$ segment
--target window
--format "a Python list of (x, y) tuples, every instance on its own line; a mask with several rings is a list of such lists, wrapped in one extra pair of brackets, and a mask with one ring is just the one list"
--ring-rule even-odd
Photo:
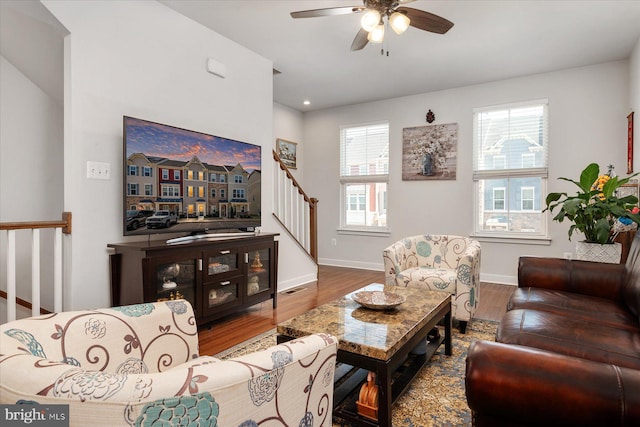
[(198, 171), (198, 180), (200, 181), (204, 181), (204, 171)]
[(204, 191), (204, 187), (200, 186), (198, 188), (198, 197), (202, 198), (202, 196), (203, 198), (205, 193)]
[(224, 199), (226, 197), (225, 194), (225, 189), (220, 189), (220, 198)]
[(193, 180), (194, 178), (194, 171), (192, 170), (188, 170), (187, 173), (187, 179), (189, 180)]
[(127, 192), (128, 195), (139, 195), (139, 185), (137, 184), (132, 183), (128, 183), (127, 186), (128, 191)]
[(169, 180), (169, 170), (167, 169), (162, 169), (161, 171), (162, 175), (162, 179), (165, 180)]
[(194, 197), (194, 187), (192, 186), (187, 186), (187, 196), (190, 197)]
[(493, 168), (496, 169), (505, 169), (506, 165), (506, 156), (504, 155), (497, 155), (493, 156)]
[(215, 198), (216, 196), (216, 190), (217, 189), (213, 188), (211, 190), (211, 198)]
[(128, 168), (128, 175), (131, 176), (137, 176), (138, 174), (138, 166), (134, 165), (129, 165)]
[(232, 198), (235, 199), (244, 199), (245, 197), (245, 190), (243, 189), (232, 189)]
[(531, 168), (535, 167), (535, 153), (523, 153), (521, 157), (522, 164), (522, 168)]
[(226, 180), (226, 176), (222, 174), (220, 174), (220, 182), (224, 183)]
[(144, 195), (147, 196), (153, 196), (153, 185), (151, 184), (144, 184)]
[(240, 183), (244, 182), (242, 180), (242, 175), (234, 175), (234, 182), (236, 183)]
[(180, 197), (180, 187), (177, 185), (161, 185), (161, 190), (163, 198), (164, 197)]
[(142, 169), (142, 176), (148, 177), (152, 177), (153, 176), (152, 171), (153, 170), (151, 167), (145, 166)]
[(534, 203), (535, 187), (521, 187), (521, 211), (530, 211), (534, 210)]
[(175, 181), (179, 181), (180, 179), (180, 170), (175, 170), (173, 171), (174, 173), (174, 179)]
[(345, 230), (380, 231), (387, 231), (387, 212), (386, 207), (388, 174), (389, 132), (388, 122), (374, 124), (345, 127), (341, 127), (340, 167), (341, 199), (341, 229)]
[(493, 189), (493, 210), (495, 211), (500, 210), (504, 210), (505, 208), (505, 188), (503, 187), (497, 187)]
[(210, 181), (212, 182), (216, 182), (216, 175), (215, 173), (211, 173), (210, 176)]
[(531, 236), (545, 236), (547, 232), (545, 217), (542, 213), (546, 191), (548, 172), (548, 100), (538, 100), (529, 102), (484, 108), (474, 109), (474, 133), (473, 174), (475, 186), (475, 233), (480, 234), (516, 237)]

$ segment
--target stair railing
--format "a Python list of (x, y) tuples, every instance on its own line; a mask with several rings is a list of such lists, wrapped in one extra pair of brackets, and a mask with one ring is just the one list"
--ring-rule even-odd
[[(71, 220), (72, 216), (70, 212), (63, 212), (61, 221), (8, 222), (0, 223), (0, 230), (6, 233), (6, 292), (0, 289), (0, 297), (6, 298), (7, 308), (7, 321), (12, 321), (16, 319), (16, 309), (18, 305), (31, 309), (33, 317), (49, 311), (41, 309), (40, 297), (41, 293), (40, 256), (40, 229), (54, 229), (53, 250), (53, 306), (54, 312), (62, 312), (62, 233), (71, 234)], [(18, 298), (16, 292), (16, 233), (20, 230), (31, 230), (31, 302)]]
[(310, 197), (305, 193), (288, 168), (274, 150), (273, 157), (278, 167), (274, 168), (275, 174), (274, 181), (275, 185), (274, 194), (274, 217), (306, 253), (317, 263), (318, 258), (317, 239), (317, 208), (318, 199)]

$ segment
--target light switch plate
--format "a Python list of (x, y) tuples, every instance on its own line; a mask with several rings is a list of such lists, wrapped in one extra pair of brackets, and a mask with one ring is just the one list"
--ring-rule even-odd
[(108, 180), (111, 179), (111, 167), (110, 163), (90, 161), (87, 161), (87, 178), (90, 179)]

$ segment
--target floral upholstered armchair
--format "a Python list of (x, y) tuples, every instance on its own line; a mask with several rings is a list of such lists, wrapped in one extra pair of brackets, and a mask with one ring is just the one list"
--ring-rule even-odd
[(452, 316), (460, 322), (460, 331), (465, 333), (467, 322), (471, 320), (477, 308), (479, 300), (479, 280), (481, 248), (479, 242), (465, 237), (449, 235), (419, 235), (405, 238), (387, 247), (383, 252), (386, 285), (392, 285), (410, 287), (416, 287), (452, 293)]
[(199, 356), (197, 329), (193, 309), (187, 301), (178, 300), (103, 309), (58, 313), (13, 321), (0, 326), (0, 404), (68, 404), (70, 426), (149, 426), (153, 425), (210, 426), (258, 426), (268, 421), (283, 426), (325, 426), (331, 423), (337, 339), (325, 334), (313, 335), (233, 359), (221, 360), (208, 356)]

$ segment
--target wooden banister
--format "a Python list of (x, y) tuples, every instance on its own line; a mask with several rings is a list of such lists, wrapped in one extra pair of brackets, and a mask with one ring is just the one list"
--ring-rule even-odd
[(278, 163), (279, 167), (286, 175), (286, 177), (308, 205), (309, 209), (309, 249), (305, 248), (301, 243), (296, 236), (278, 216), (274, 214), (276, 218), (286, 230), (310, 256), (317, 264), (318, 258), (317, 213), (317, 207), (318, 199), (310, 197), (306, 194), (289, 169), (282, 161), (276, 152), (272, 150), (274, 160)]
[(62, 212), (62, 220), (58, 221), (42, 221), (8, 222), (4, 222), (0, 223), (0, 230), (9, 230), (32, 229), (36, 229), (57, 228), (61, 227), (64, 234), (71, 234), (71, 222), (72, 216), (71, 212)]
[[(70, 212), (63, 212), (61, 221), (36, 221), (4, 222), (0, 223), (0, 229), (6, 237), (6, 260), (6, 271), (2, 271), (6, 276), (6, 291), (0, 291), (0, 298), (6, 299), (7, 305), (7, 321), (12, 321), (16, 319), (16, 305), (31, 309), (33, 316), (49, 312), (41, 308), (40, 301), (41, 291), (40, 258), (41, 254), (40, 243), (40, 229), (53, 229), (53, 248), (51, 252), (53, 256), (53, 270), (52, 279), (47, 279), (47, 284), (52, 283), (53, 293), (53, 307), (56, 312), (62, 311), (62, 234), (70, 234), (72, 229), (72, 216)], [(17, 297), (17, 286), (18, 282), (16, 264), (16, 234), (22, 230), (31, 231), (31, 302), (22, 299)], [(24, 279), (19, 282), (24, 283)]]
[(304, 198), (308, 203), (311, 203), (311, 198), (308, 196), (306, 194), (298, 183), (295, 178), (292, 174), (287, 166), (283, 163), (281, 159), (275, 151), (273, 151), (273, 155), (274, 159), (279, 163), (280, 167), (286, 174), (287, 178), (291, 180), (294, 187), (296, 187), (298, 191)]

